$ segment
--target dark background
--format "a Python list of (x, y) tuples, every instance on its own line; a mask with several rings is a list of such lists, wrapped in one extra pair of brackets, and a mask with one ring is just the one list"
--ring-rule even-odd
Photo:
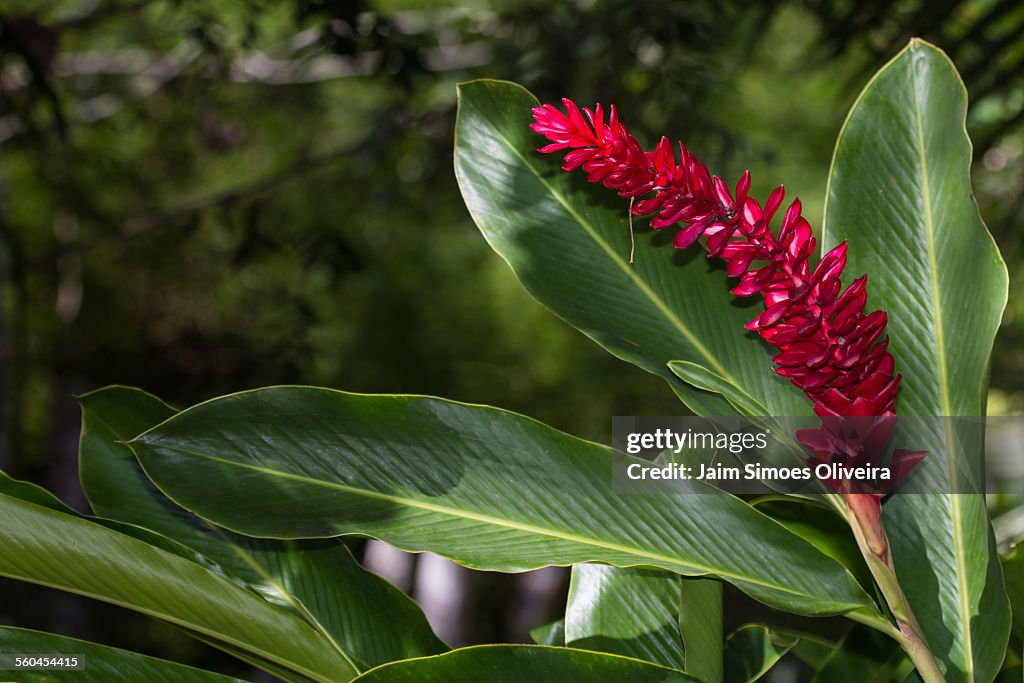
[[(804, 201), (808, 218), (819, 223), (832, 146), (848, 108), (868, 77), (915, 35), (930, 39), (952, 56), (970, 89), (975, 194), (1017, 283), (1022, 263), (1020, 221), (1024, 142), (1024, 4), (1012, 1), (735, 1), (643, 2), (612, 0), (474, 2), (169, 0), (103, 2), (4, 0), (0, 13), (0, 469), (47, 486), (75, 507), (86, 508), (75, 472), (79, 414), (73, 395), (111, 383), (140, 386), (180, 406), (239, 389), (279, 383), (315, 384), (363, 392), (425, 393), (511, 408), (581, 436), (608, 441), (611, 414), (676, 414), (681, 408), (664, 383), (614, 359), (531, 300), (479, 235), (464, 208), (451, 170), (456, 82), (488, 76), (522, 82), (546, 102), (568, 95), (583, 104), (616, 102), (624, 119), (646, 146), (663, 134), (683, 138), (714, 172), (731, 179), (750, 167), (758, 197), (780, 182)], [(396, 556), (376, 546), (367, 562), (422, 599), (440, 634), (453, 643), (525, 640), (527, 630), (556, 615), (564, 601), (565, 573), (559, 569), (519, 578), (470, 573), (437, 560)], [(246, 670), (169, 628), (113, 608), (10, 582), (0, 582), (0, 622), (47, 629), (229, 671)], [(994, 358), (990, 412), (1019, 413), (1024, 404), (1024, 306), (1014, 285)]]

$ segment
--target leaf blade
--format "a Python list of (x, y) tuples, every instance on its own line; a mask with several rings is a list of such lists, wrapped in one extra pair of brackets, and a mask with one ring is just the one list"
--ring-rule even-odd
[(345, 661), (325, 654), (334, 650), (304, 622), (238, 587), (193, 562), (97, 524), (0, 493), (0, 529), (4, 552), (0, 554), (0, 575), (44, 585), (119, 605), (207, 635), (271, 660), (315, 680), (327, 682), (352, 678), (356, 673)]
[[(229, 396), (189, 409), (136, 439), (131, 444), (149, 475), (174, 500), (219, 524), (258, 536), (331, 536), (354, 533), (375, 536), (406, 550), (432, 550), (473, 568), (510, 571), (596, 560), (621, 566), (654, 566), (689, 575), (713, 574), (780, 608), (815, 613), (854, 609), (871, 604), (844, 568), (740, 501), (698, 481), (684, 482), (693, 492), (714, 492), (709, 496), (613, 495), (608, 478), (609, 467), (623, 456), (609, 448), (570, 437), (524, 417), (495, 409), (421, 397), (355, 395), (320, 388), (280, 387)], [(657, 531), (649, 524), (657, 514)]]
[[(854, 105), (837, 143), (829, 186), (823, 242), (825, 249), (849, 237), (848, 272), (871, 274), (871, 304), (889, 311), (891, 349), (904, 376), (898, 411), (903, 414), (925, 416), (983, 415), (991, 344), (1006, 300), (1006, 268), (969, 192), (970, 142), (965, 131), (966, 92), (953, 65), (941, 51), (916, 39), (873, 78)], [(1009, 629), (1009, 612), (982, 495), (960, 492), (954, 466), (959, 457), (980, 457), (981, 443), (971, 444), (976, 453), (960, 454), (947, 426), (928, 438), (930, 442), (909, 446), (931, 451), (915, 475), (932, 491), (951, 491), (893, 496), (884, 509), (897, 572), (927, 639), (949, 668), (953, 680), (991, 681), (998, 670)]]
[[(177, 411), (145, 392), (124, 387), (109, 387), (82, 396), (83, 424), (80, 452), (80, 471), (84, 489), (96, 513), (152, 529), (178, 541), (217, 565), (217, 569), (267, 598), (300, 614), (327, 638), (343, 656), (352, 659), (361, 671), (391, 661), (435, 654), (447, 649), (431, 630), (419, 607), (390, 583), (362, 568), (344, 545), (332, 540), (310, 541), (281, 541), (246, 537), (212, 525), (171, 502), (148, 480), (125, 441), (175, 415)], [(379, 620), (380, 610), (389, 614), (389, 620)]]

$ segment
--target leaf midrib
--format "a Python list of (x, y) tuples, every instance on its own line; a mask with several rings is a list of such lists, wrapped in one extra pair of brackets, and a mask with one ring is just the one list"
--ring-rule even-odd
[[(921, 187), (923, 196), (924, 222), (929, 263), (929, 273), (934, 317), (936, 346), (935, 350), (938, 367), (940, 398), (945, 419), (947, 481), (953, 488), (957, 480), (952, 457), (954, 450), (949, 419), (953, 414), (950, 392), (942, 315), (942, 299), (938, 277), (935, 229), (925, 144), (923, 117), (921, 109), (921, 81), (918, 70), (918, 61), (912, 51), (910, 55), (914, 92), (914, 111), (918, 148)], [(965, 650), (966, 668), (971, 680), (975, 679), (974, 668), (973, 641), (970, 626), (970, 606), (960, 501), (956, 491), (951, 489), (950, 495), (946, 496), (949, 501), (952, 518), (952, 528), (957, 567), (957, 582), (961, 617), (958, 621)]]
[[(792, 595), (817, 600), (819, 596), (734, 573), (650, 551), (568, 533), (561, 531), (469, 511), (434, 504), (414, 499), (353, 487), (338, 483), (211, 455), (161, 443), (158, 448), (197, 458), (287, 479), (363, 497), (467, 520), (539, 535), (636, 556), (640, 558), (658, 561), (669, 565), (685, 567)], [(848, 603), (851, 610), (866, 606), (861, 604)]]

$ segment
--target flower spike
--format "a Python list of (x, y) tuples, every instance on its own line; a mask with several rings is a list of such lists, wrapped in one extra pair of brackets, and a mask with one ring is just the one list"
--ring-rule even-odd
[(817, 245), (798, 199), (787, 207), (777, 236), (769, 227), (786, 195), (781, 185), (772, 192), (763, 206), (749, 196), (750, 174), (745, 172), (732, 191), (722, 178), (713, 175), (680, 141), (678, 159), (669, 140), (663, 137), (652, 152), (646, 152), (620, 122), (614, 106), (606, 124), (602, 105), (581, 110), (572, 100), (564, 99), (565, 112), (550, 104), (534, 108), (532, 129), (551, 142), (538, 150), (544, 153), (565, 151), (564, 170), (582, 169), (590, 182), (599, 183), (633, 200), (631, 214), (650, 217), (652, 229), (676, 228), (673, 246), (684, 250), (705, 237), (710, 257), (724, 258), (728, 276), (740, 278), (732, 293), (740, 297), (761, 294), (767, 308), (746, 325), (779, 351), (774, 357), (776, 373), (789, 379), (813, 401), (817, 415), (892, 416), (901, 380), (888, 349), (885, 311), (865, 313), (867, 277), (858, 278), (843, 291), (840, 279), (846, 264), (846, 242), (830, 250), (812, 270), (808, 262)]

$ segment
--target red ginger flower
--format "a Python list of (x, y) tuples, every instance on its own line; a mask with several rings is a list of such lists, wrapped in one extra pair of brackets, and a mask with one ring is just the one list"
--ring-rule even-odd
[(631, 212), (637, 216), (652, 215), (651, 225), (655, 230), (679, 226), (672, 244), (685, 249), (705, 236), (709, 256), (727, 260), (727, 275), (741, 279), (731, 291), (738, 296), (762, 295), (767, 308), (747, 325), (777, 350), (775, 372), (789, 379), (813, 401), (815, 413), (822, 417), (893, 415), (900, 382), (884, 333), (887, 317), (884, 311), (865, 312), (867, 276), (859, 277), (843, 291), (839, 280), (846, 263), (846, 242), (827, 252), (812, 271), (807, 261), (817, 245), (808, 222), (802, 217), (800, 200), (794, 200), (786, 210), (777, 237), (769, 227), (784, 199), (784, 187), (775, 188), (763, 206), (748, 196), (750, 173), (744, 173), (733, 192), (720, 177), (710, 175), (706, 167), (680, 142), (678, 160), (670, 140), (663, 137), (652, 152), (646, 152), (619, 121), (613, 105), (606, 122), (601, 105), (581, 111), (574, 102), (563, 98), (565, 114), (550, 103), (533, 109), (535, 123), (530, 127), (552, 142), (538, 150), (545, 153), (567, 150), (562, 170), (584, 169), (589, 181), (617, 190), (620, 196), (636, 199)]

